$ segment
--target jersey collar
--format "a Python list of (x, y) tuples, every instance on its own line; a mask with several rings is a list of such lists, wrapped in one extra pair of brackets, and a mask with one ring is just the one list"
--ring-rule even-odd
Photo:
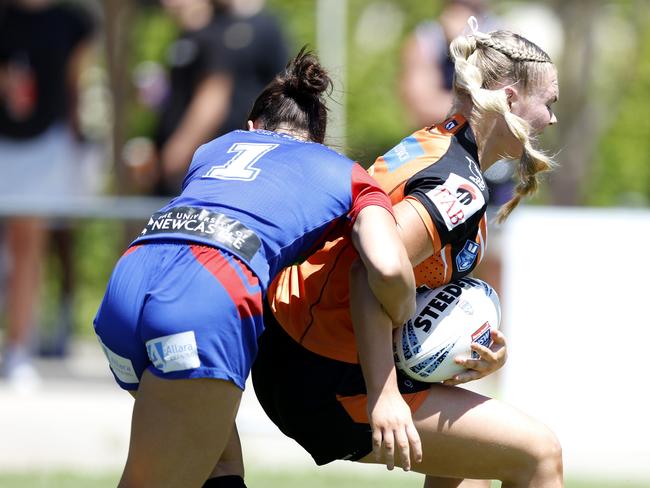
[(457, 113), (452, 116), (437, 126), (438, 130), (442, 133), (449, 133), (453, 134), (461, 145), (472, 157), (479, 164), (477, 143), (473, 132), (468, 122), (462, 115)]

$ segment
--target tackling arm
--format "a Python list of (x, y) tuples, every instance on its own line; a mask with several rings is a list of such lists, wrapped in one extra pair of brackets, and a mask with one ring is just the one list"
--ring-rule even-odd
[(379, 301), (394, 324), (401, 324), (415, 312), (415, 281), (411, 264), (406, 251), (402, 243), (393, 218), (387, 210), (381, 207), (372, 205), (364, 208), (359, 214), (354, 224), (351, 235), (353, 243), (359, 254), (367, 271), (367, 278), (370, 288)]
[(372, 429), (373, 451), (377, 461), (384, 461), (389, 470), (394, 468), (396, 455), (397, 461), (405, 470), (411, 469), (411, 461), (420, 462), (422, 458), (421, 442), (412, 420), (410, 409), (402, 397), (397, 386), (396, 373), (392, 352), (392, 325), (391, 320), (382, 308), (370, 287), (366, 270), (360, 261), (356, 261), (350, 269), (350, 292), (351, 312), (359, 357), (366, 385), (368, 397), (368, 417)]

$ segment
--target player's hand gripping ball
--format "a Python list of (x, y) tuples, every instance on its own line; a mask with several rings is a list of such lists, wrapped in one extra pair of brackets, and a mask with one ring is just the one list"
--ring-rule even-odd
[(447, 380), (464, 371), (464, 367), (453, 362), (455, 357), (478, 359), (478, 354), (470, 349), (471, 342), (476, 342), (486, 347), (491, 346), (491, 329), (498, 329), (501, 318), (500, 302), (495, 290), (483, 281), (471, 278), (461, 278), (439, 288), (418, 287), (416, 299), (416, 314), (404, 324), (394, 330), (394, 356), (397, 367), (407, 375), (415, 380), (434, 383)]

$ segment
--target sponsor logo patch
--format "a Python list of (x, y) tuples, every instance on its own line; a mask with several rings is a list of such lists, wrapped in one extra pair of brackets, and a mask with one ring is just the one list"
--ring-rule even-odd
[(439, 211), (448, 229), (452, 230), (459, 225), (463, 223), (473, 215), (482, 209), (485, 204), (485, 200), (483, 195), (477, 186), (472, 182), (451, 172), (448, 179), (441, 185), (427, 192), (429, 198)]
[(444, 126), (446, 130), (450, 131), (459, 125), (457, 121), (454, 119), (450, 119), (450, 120), (446, 122)]
[(139, 379), (134, 369), (131, 361), (127, 358), (121, 356), (114, 352), (104, 345), (100, 338), (98, 337), (99, 342), (109, 363), (111, 369), (117, 378), (124, 383), (139, 383)]
[[(479, 329), (472, 334), (472, 341), (481, 345), (485, 347), (489, 347), (491, 342), (491, 338), (490, 331), (491, 330), (489, 322), (485, 322)], [(472, 350), (472, 359), (481, 359), (478, 353)]]
[(155, 367), (165, 373), (184, 370), (193, 369), (200, 366), (200, 361), (194, 333), (193, 331), (188, 331), (182, 333), (174, 334), (153, 339), (146, 342), (147, 351), (149, 358)]
[(459, 272), (463, 272), (469, 270), (474, 263), (477, 257), (480, 246), (479, 244), (471, 240), (467, 240), (462, 250), (457, 254), (456, 259), (456, 266)]
[(165, 212), (158, 212), (151, 216), (146, 226), (141, 232), (140, 236), (144, 237), (159, 234), (183, 234), (200, 237), (214, 242), (233, 252), (234, 254), (247, 260), (251, 260), (260, 247), (261, 242), (258, 236), (239, 221), (218, 212), (212, 212), (205, 209), (184, 206), (171, 208)]
[(476, 162), (469, 157), (466, 156), (467, 162), (468, 160), (470, 172), (473, 174), (468, 178), (473, 182), (474, 182), (481, 191), (485, 190), (486, 186), (484, 179)]
[(409, 136), (403, 140), (396, 146), (385, 154), (383, 157), (389, 171), (394, 171), (407, 162), (423, 155), (424, 151), (422, 147), (415, 137)]

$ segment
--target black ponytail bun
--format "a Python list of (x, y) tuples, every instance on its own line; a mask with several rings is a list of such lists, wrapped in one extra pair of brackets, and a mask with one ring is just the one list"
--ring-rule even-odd
[(327, 72), (320, 64), (318, 59), (314, 54), (303, 47), (296, 57), (289, 63), (283, 77), (283, 84), (290, 93), (297, 94), (308, 94), (314, 96), (318, 96), (327, 91), (331, 92), (332, 86), (332, 81)]
[(249, 115), (249, 120), (256, 121), (260, 127), (272, 131), (280, 127), (300, 134), (306, 133), (310, 141), (322, 143), (325, 137), (327, 122), (327, 109), (324, 96), (325, 92), (331, 93), (333, 86), (332, 81), (327, 72), (321, 65), (316, 55), (303, 47), (294, 59), (289, 62), (284, 72), (276, 76), (274, 80), (263, 90), (256, 100)]

